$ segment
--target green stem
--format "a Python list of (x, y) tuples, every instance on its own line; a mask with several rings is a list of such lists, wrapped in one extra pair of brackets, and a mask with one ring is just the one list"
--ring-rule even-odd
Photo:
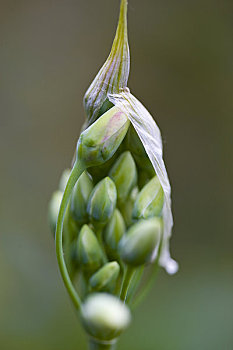
[(123, 280), (122, 289), (121, 288), (120, 299), (125, 302), (126, 302), (127, 296), (128, 291), (131, 280), (133, 275), (135, 271), (135, 269), (131, 267), (127, 266), (125, 272)]
[(155, 280), (158, 275), (159, 269), (159, 265), (157, 261), (154, 264), (153, 270), (151, 274), (147, 283), (142, 291), (137, 297), (133, 303), (133, 308), (136, 308), (145, 298), (150, 291), (153, 285)]
[(63, 226), (65, 215), (66, 209), (74, 186), (78, 179), (85, 169), (84, 165), (80, 162), (76, 161), (72, 169), (65, 189), (60, 207), (57, 221), (55, 241), (56, 243), (56, 251), (57, 259), (61, 275), (63, 279), (66, 288), (76, 308), (79, 309), (81, 306), (81, 300), (71, 281), (66, 265), (63, 252), (62, 241)]
[(140, 266), (140, 267), (136, 269), (135, 273), (132, 279), (132, 281), (129, 288), (127, 300), (129, 305), (131, 305), (138, 288), (142, 278), (144, 271), (145, 266)]
[(115, 339), (112, 341), (104, 342), (97, 339), (91, 338), (90, 337), (89, 344), (89, 350), (114, 350), (115, 348), (116, 343), (116, 339)]
[(69, 227), (69, 206), (68, 204), (65, 215), (63, 225), (63, 242), (64, 250), (63, 248), (64, 254), (64, 256), (68, 272), (71, 279), (72, 281), (72, 277), (71, 276), (73, 275), (72, 271), (71, 256), (70, 251), (71, 241), (71, 237)]

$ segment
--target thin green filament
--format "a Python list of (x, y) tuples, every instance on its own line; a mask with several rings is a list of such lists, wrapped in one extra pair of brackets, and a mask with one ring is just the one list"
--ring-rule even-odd
[(127, 266), (125, 270), (125, 271), (123, 279), (122, 287), (120, 295), (120, 299), (125, 302), (126, 302), (127, 298), (127, 295), (132, 278), (135, 271), (135, 269), (129, 266)]

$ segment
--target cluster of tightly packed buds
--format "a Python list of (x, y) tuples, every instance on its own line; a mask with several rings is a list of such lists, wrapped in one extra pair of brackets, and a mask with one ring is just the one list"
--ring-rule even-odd
[(127, 0), (122, 0), (117, 31), (110, 55), (85, 94), (84, 103), (87, 119), (77, 143), (75, 159), (72, 169), (64, 171), (60, 181), (59, 188), (53, 195), (49, 207), (49, 216), (51, 228), (55, 235), (57, 259), (63, 280), (74, 306), (79, 310), (82, 323), (90, 339), (90, 349), (112, 349), (118, 337), (129, 324), (131, 317), (130, 308), (145, 294), (159, 266), (164, 266), (169, 273), (174, 273), (177, 269), (177, 264), (170, 257), (168, 244), (171, 232), (172, 220), (170, 201), (170, 186), (162, 157), (162, 144), (159, 129), (145, 108), (129, 91), (127, 84), (129, 72), (129, 54), (127, 34)]

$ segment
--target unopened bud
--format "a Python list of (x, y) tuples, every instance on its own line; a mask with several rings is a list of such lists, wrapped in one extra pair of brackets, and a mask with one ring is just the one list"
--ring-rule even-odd
[(130, 227), (127, 233), (124, 235), (119, 244), (119, 249), (120, 255), (123, 261), (127, 264), (135, 267), (147, 263), (151, 262), (152, 258), (155, 258), (154, 254), (155, 250), (158, 247), (161, 235), (161, 219), (157, 218), (146, 220), (142, 220)]
[(85, 130), (81, 133), (77, 146), (77, 158), (83, 162), (86, 167), (94, 166), (102, 164), (111, 158), (116, 151), (120, 145), (125, 136), (128, 129), (130, 123), (127, 117), (118, 107), (113, 107), (105, 113), (90, 126)]
[(112, 215), (116, 205), (117, 193), (115, 185), (113, 181), (108, 177), (106, 177), (97, 184), (94, 188), (89, 198), (87, 209), (90, 218), (93, 224), (99, 225), (98, 224), (102, 225), (106, 224)]
[(61, 202), (62, 201), (63, 193), (62, 191), (55, 191), (52, 196), (49, 203), (48, 212), (48, 218), (51, 230), (53, 233), (54, 235), (56, 228), (56, 224), (59, 211)]
[(127, 198), (130, 192), (136, 183), (137, 181), (137, 172), (135, 163), (133, 158), (130, 152), (126, 151), (119, 157), (114, 165), (110, 171), (109, 175), (113, 180), (116, 186), (117, 190), (118, 199), (119, 203), (123, 203)]
[(91, 179), (87, 172), (83, 172), (83, 173), (79, 178), (75, 186), (72, 194), (70, 207), (71, 213), (73, 217), (78, 223), (82, 224), (87, 222), (88, 218), (87, 209), (87, 205), (88, 199), (92, 190), (93, 190), (93, 184)]
[(100, 291), (111, 292), (115, 287), (117, 278), (118, 278), (120, 270), (120, 268), (119, 264), (115, 261), (106, 264), (101, 268), (90, 278), (89, 282), (92, 289), (92, 290), (96, 291)]
[(71, 241), (76, 238), (77, 238), (79, 230), (79, 227), (76, 221), (75, 222), (71, 214), (70, 207), (70, 202), (66, 210), (64, 221), (64, 237), (65, 241), (67, 238), (70, 242)]
[(121, 209), (121, 213), (124, 219), (126, 226), (129, 227), (133, 222), (132, 217), (132, 213), (134, 205), (138, 192), (138, 187), (134, 187), (129, 196), (127, 200), (121, 204), (120, 209)]
[(103, 259), (103, 253), (96, 237), (93, 231), (86, 225), (84, 225), (81, 230), (79, 234), (77, 245), (77, 251), (78, 261), (81, 266), (87, 271), (91, 271), (93, 272), (97, 270), (102, 265)]
[(152, 177), (155, 173), (154, 169), (148, 156), (142, 143), (133, 126), (131, 125), (129, 129), (127, 134), (127, 138), (125, 142), (127, 146), (127, 147), (131, 152), (140, 170), (146, 171)]
[(108, 223), (105, 229), (104, 234), (104, 240), (106, 245), (108, 249), (111, 253), (117, 251), (118, 244), (120, 240), (125, 232), (126, 229), (123, 217), (118, 209), (115, 209), (115, 210), (112, 217)]
[(137, 220), (141, 218), (147, 219), (156, 216), (160, 216), (163, 207), (164, 199), (164, 193), (161, 185), (159, 180), (157, 176), (155, 176), (144, 186), (138, 195), (135, 203), (132, 216), (134, 217), (132, 218)]
[(81, 318), (84, 326), (88, 334), (97, 339), (102, 340), (111, 340), (119, 336), (129, 324), (131, 320), (131, 316), (128, 307), (124, 304), (119, 299), (112, 295), (104, 293), (97, 293), (95, 294), (91, 294), (84, 303), (82, 307)]

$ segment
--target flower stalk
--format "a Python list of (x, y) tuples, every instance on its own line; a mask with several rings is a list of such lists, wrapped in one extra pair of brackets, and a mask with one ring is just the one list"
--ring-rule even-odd
[(114, 350), (116, 348), (117, 340), (116, 340), (109, 342), (102, 342), (97, 340), (93, 338), (90, 338), (89, 343), (89, 350)]

